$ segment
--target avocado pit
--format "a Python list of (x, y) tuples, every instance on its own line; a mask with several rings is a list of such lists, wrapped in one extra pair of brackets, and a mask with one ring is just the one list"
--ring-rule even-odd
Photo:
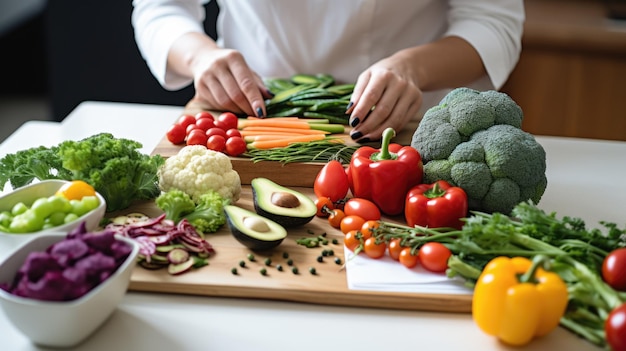
[(300, 202), (294, 194), (287, 192), (279, 191), (281, 192), (273, 192), (271, 196), (271, 203), (277, 206), (285, 208), (295, 208), (299, 206)]
[(270, 228), (268, 224), (263, 220), (257, 217), (245, 217), (244, 216), (243, 221), (244, 226), (254, 231), (262, 233), (269, 232)]

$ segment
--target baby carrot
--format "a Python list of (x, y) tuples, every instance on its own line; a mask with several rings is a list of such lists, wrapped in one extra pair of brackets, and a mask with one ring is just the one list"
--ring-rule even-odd
[(267, 149), (274, 148), (285, 147), (292, 143), (301, 142), (317, 141), (325, 139), (325, 136), (322, 134), (313, 134), (307, 135), (296, 136), (289, 138), (278, 139), (266, 141), (255, 141), (248, 144), (247, 147), (249, 150), (254, 149)]
[(253, 132), (253, 131), (264, 132), (278, 132), (296, 134), (313, 134), (317, 135), (318, 134), (322, 135), (329, 134), (329, 132), (321, 130), (313, 129), (291, 128), (287, 128), (264, 126), (249, 126), (251, 127), (246, 127), (240, 130), (242, 131)]
[(274, 118), (268, 118), (264, 119), (239, 119), (238, 124), (239, 129), (245, 128), (251, 126), (258, 126), (273, 127), (286, 128), (311, 129), (310, 124), (306, 122), (302, 121), (294, 120), (278, 120)]

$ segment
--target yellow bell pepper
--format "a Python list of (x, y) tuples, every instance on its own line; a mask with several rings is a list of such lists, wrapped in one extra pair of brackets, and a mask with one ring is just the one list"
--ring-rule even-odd
[(511, 345), (520, 346), (528, 343), (535, 337), (539, 337), (549, 333), (558, 326), (567, 306), (568, 300), (567, 286), (558, 274), (543, 269), (540, 265), (546, 262), (546, 257), (538, 256), (532, 261), (523, 257), (497, 257), (488, 263), (481, 274), (475, 286), (472, 304), (472, 315), (475, 322), (481, 330), (490, 335), (496, 336), (503, 342)]

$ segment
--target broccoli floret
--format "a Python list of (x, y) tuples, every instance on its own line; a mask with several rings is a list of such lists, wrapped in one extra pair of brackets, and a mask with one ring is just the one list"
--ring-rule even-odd
[(498, 212), (509, 214), (518, 203), (528, 200), (538, 203), (547, 187), (545, 151), (532, 135), (522, 130), (521, 125), (523, 116), (521, 108), (506, 94), (495, 91), (480, 92), (467, 88), (458, 88), (449, 93), (437, 106), (428, 110), (414, 133), (411, 145), (421, 153), (424, 164), (424, 182), (432, 182), (441, 179), (463, 188), (468, 195), (469, 209), (490, 212)]
[(221, 196), (217, 191), (209, 190), (208, 192), (201, 195), (193, 212), (183, 215), (197, 230), (203, 233), (212, 233), (217, 231), (220, 227), (226, 223), (226, 217), (224, 211), (224, 206), (230, 202)]
[(171, 220), (177, 222), (185, 215), (194, 211), (197, 206), (188, 194), (178, 189), (173, 189), (158, 196), (155, 201), (156, 205), (165, 212), (166, 218)]

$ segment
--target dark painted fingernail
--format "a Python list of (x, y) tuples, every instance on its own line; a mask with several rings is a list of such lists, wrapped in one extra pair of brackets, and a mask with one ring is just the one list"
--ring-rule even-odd
[(362, 133), (357, 131), (358, 132), (355, 132), (351, 134), (350, 133), (350, 137), (354, 140), (356, 140), (362, 137), (363, 135)]
[(276, 95), (268, 89), (266, 90), (269, 95), (273, 97)]
[(352, 127), (355, 127), (360, 121), (358, 117), (354, 117), (350, 122), (350, 126)]
[(257, 107), (256, 112), (257, 116), (259, 117), (263, 117), (263, 111), (261, 107)]
[(348, 110), (355, 104), (351, 101), (350, 101), (346, 108), (346, 110)]
[(370, 138), (366, 137), (359, 139), (357, 142), (361, 144), (365, 143), (369, 143), (371, 141)]

